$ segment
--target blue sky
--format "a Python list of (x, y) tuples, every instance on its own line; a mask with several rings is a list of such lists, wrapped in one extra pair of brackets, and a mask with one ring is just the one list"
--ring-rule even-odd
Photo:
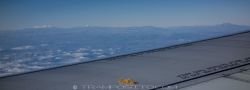
[(78, 27), (87, 25), (94, 26), (148, 26), (168, 27), (171, 26), (181, 26), (204, 25), (210, 25), (229, 22), (236, 24), (250, 25), (250, 0), (0, 0), (0, 29), (12, 29), (27, 28), (39, 25), (50, 25), (58, 27)]

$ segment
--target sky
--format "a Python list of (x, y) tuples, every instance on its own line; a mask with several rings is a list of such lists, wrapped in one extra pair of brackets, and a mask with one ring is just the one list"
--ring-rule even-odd
[(71, 27), (94, 26), (109, 26), (116, 27), (139, 26), (152, 26), (161, 27), (182, 26), (205, 25), (211, 25), (223, 23), (229, 23), (245, 25), (250, 25), (250, 0), (0, 0), (0, 30), (15, 29), (38, 27), (47, 27), (51, 26), (58, 27), (63, 27), (67, 28)]

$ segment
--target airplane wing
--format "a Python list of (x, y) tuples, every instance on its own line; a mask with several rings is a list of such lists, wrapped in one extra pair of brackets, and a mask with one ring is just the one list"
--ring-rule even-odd
[[(113, 57), (87, 62), (80, 63), (53, 68), (4, 77), (0, 77), (0, 90), (131, 90), (135, 89), (148, 90), (154, 90), (159, 89), (168, 90), (172, 89), (189, 90), (200, 90), (206, 88), (215, 90), (215, 87), (238, 88), (238, 90), (246, 90), (250, 88), (250, 75), (248, 70), (250, 67), (250, 31), (204, 40), (188, 43), (166, 47), (146, 51)], [(214, 87), (208, 87), (209, 85)]]

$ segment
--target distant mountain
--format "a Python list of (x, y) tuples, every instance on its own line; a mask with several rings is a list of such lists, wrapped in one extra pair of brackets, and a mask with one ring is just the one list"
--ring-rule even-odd
[(212, 31), (210, 30), (215, 31), (235, 31), (242, 30), (246, 30), (250, 28), (250, 26), (244, 25), (239, 25), (228, 23), (222, 23), (224, 24), (213, 25), (207, 26), (209, 25), (205, 26), (206, 25), (200, 26), (188, 26), (176, 27), (172, 27), (168, 29), (177, 30), (184, 30), (182, 29), (189, 30), (205, 30)]
[(238, 25), (227, 23), (217, 25), (209, 26), (188, 26), (178, 27), (162, 28), (149, 26), (139, 27), (90, 27), (66, 28), (47, 27), (45, 28), (31, 28), (19, 30), (0, 31), (0, 48), (7, 50), (11, 48), (20, 46), (31, 45), (49, 44), (56, 48), (63, 48), (73, 44), (72, 48), (77, 48), (83, 46), (99, 48), (115, 47), (120, 48), (131, 48), (126, 50), (126, 52), (130, 52), (132, 50), (143, 50), (151, 48), (162, 47), (168, 45), (177, 44), (178, 40), (191, 41), (203, 39), (223, 35), (238, 32), (250, 29), (250, 26)]
[(151, 49), (156, 48), (199, 40), (243, 31), (250, 30), (250, 26), (236, 25), (228, 23), (223, 24), (210, 26), (190, 26), (178, 27), (162, 28), (149, 26), (139, 27), (95, 27), (87, 26), (89, 27), (67, 28), (60, 28), (45, 26), (41, 26), (38, 28), (31, 28), (19, 30), (12, 30), (0, 31), (0, 76), (12, 74), (22, 72), (46, 68), (61, 65), (78, 62), (93, 60), (100, 58), (108, 57), (123, 54)]

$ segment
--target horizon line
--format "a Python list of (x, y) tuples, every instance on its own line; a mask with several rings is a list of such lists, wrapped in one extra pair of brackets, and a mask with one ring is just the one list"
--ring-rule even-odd
[(30, 27), (20, 28), (4, 29), (0, 29), (0, 31), (18, 30), (29, 29), (41, 29), (56, 28), (65, 29), (80, 28), (91, 28), (95, 27), (100, 28), (135, 28), (146, 27), (161, 28), (165, 28), (165, 29), (169, 28), (184, 27), (195, 27), (210, 26), (228, 25), (246, 26), (249, 26), (250, 28), (250, 25), (242, 24), (238, 24), (227, 22), (224, 23), (210, 24), (203, 25), (205, 24), (197, 25), (187, 25), (171, 26), (162, 27), (164, 26), (145, 25), (143, 26), (138, 25), (124, 26), (105, 26), (89, 25), (78, 26), (68, 27), (62, 27), (48, 24), (44, 24), (32, 26)]

